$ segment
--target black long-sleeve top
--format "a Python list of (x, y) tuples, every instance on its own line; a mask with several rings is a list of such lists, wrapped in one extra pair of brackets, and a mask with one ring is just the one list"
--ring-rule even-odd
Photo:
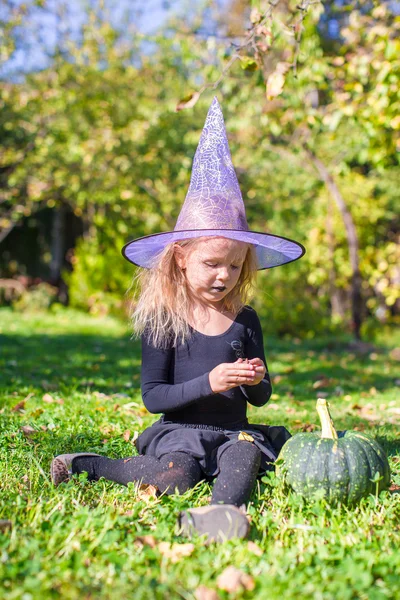
[(209, 380), (209, 372), (221, 363), (235, 362), (239, 358), (260, 358), (266, 366), (261, 327), (257, 313), (247, 305), (238, 315), (227, 331), (219, 335), (209, 336), (193, 330), (190, 339), (183, 344), (167, 349), (157, 349), (148, 343), (145, 336), (142, 336), (142, 358), (141, 387), (144, 404), (151, 413), (164, 413), (167, 420), (178, 423), (211, 425), (228, 428), (246, 420), (247, 401), (255, 406), (262, 406), (268, 402), (271, 394), (271, 382), (267, 371), (263, 380), (255, 386), (241, 386), (222, 393), (213, 393)]

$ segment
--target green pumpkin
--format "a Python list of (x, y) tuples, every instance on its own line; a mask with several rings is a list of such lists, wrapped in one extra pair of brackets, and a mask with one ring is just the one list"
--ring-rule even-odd
[(388, 461), (383, 449), (374, 439), (362, 432), (354, 431), (336, 432), (331, 418), (326, 400), (318, 399), (317, 410), (321, 420), (322, 430), (318, 432), (297, 434), (288, 440), (282, 449), (279, 458), (283, 461), (278, 468), (288, 485), (307, 499), (322, 491), (324, 497), (332, 503), (354, 504), (367, 495), (387, 489), (390, 483), (390, 471)]

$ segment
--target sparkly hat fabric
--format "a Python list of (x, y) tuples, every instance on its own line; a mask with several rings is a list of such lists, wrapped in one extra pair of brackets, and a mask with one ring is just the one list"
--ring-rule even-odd
[(304, 254), (305, 250), (301, 244), (283, 237), (259, 232), (249, 231), (242, 197), (235, 171), (233, 166), (222, 113), (218, 100), (215, 96), (210, 107), (194, 159), (189, 190), (173, 231), (146, 236), (132, 241), (125, 245), (122, 252), (127, 260), (141, 267), (150, 268), (167, 245), (176, 241), (207, 236), (220, 236), (255, 245), (259, 270), (273, 267), (297, 260)]

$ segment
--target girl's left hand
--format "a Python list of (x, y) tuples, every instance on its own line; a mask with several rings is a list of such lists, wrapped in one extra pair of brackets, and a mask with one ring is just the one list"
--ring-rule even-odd
[(257, 385), (261, 382), (264, 377), (266, 372), (266, 368), (264, 362), (259, 358), (247, 359), (246, 361), (240, 358), (239, 358), (237, 362), (246, 362), (254, 366), (255, 372), (255, 376), (253, 381), (245, 384), (251, 386)]

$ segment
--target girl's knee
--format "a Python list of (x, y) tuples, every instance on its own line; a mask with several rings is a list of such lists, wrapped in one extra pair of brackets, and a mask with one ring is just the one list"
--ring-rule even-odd
[(164, 492), (168, 495), (175, 493), (177, 491), (181, 494), (194, 487), (201, 480), (201, 470), (197, 460), (188, 454), (179, 452), (161, 457), (164, 464), (164, 469), (159, 475), (157, 484), (161, 492)]
[(221, 457), (221, 460), (226, 460), (234, 462), (239, 466), (260, 465), (261, 459), (261, 452), (253, 443), (245, 441), (240, 441), (228, 447)]

